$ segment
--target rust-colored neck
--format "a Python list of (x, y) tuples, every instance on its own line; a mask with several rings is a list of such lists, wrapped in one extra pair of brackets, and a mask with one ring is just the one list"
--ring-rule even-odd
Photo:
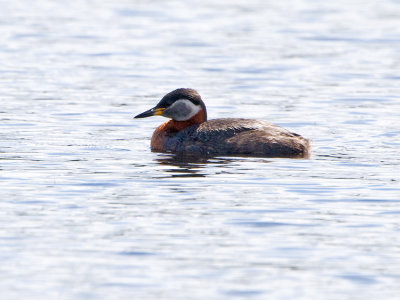
[(187, 127), (197, 124), (201, 124), (201, 123), (206, 121), (207, 118), (206, 115), (202, 109), (200, 109), (200, 111), (190, 119), (185, 121), (181, 121), (171, 120), (171, 127), (170, 127), (172, 131), (180, 131)]
[(163, 151), (164, 145), (164, 138), (166, 138), (167, 134), (180, 131), (187, 127), (207, 121), (207, 116), (205, 112), (201, 109), (197, 114), (190, 119), (185, 121), (181, 121), (171, 120), (165, 122), (158, 127), (154, 132), (151, 141), (151, 149), (158, 151)]

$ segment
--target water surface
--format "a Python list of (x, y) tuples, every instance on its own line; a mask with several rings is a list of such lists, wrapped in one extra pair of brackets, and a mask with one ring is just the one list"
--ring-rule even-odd
[[(1, 177), (0, 226), (0, 288), (4, 299), (358, 299), (396, 299), (400, 293), (400, 187), (399, 183), (400, 95), (400, 5), (398, 1), (304, 1), (272, 3), (264, 1), (130, 1), (76, 1), (65, 3), (44, 0), (2, 2), (0, 29), (3, 42), (0, 46), (0, 173)], [(180, 160), (171, 155), (150, 152), (149, 145), (151, 133), (164, 118), (133, 120), (133, 116), (155, 105), (164, 94), (178, 87), (190, 87), (198, 90), (207, 104), (209, 117), (245, 117), (271, 121), (311, 139), (314, 153), (309, 160), (232, 157), (218, 157), (201, 160)]]

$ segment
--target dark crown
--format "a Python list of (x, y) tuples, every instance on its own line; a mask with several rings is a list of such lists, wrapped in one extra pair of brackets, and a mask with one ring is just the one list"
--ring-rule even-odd
[(162, 107), (166, 108), (173, 104), (176, 101), (180, 99), (186, 99), (190, 101), (194, 104), (197, 105), (201, 105), (202, 99), (201, 101), (201, 97), (197, 91), (193, 89), (185, 88), (179, 88), (165, 95), (157, 105), (156, 107)]

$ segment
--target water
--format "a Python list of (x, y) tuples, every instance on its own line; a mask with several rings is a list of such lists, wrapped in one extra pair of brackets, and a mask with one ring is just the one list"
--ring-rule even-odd
[[(3, 41), (0, 46), (0, 156), (1, 160), (0, 243), (0, 299), (334, 299), (397, 299), (400, 294), (400, 190), (399, 179), (400, 99), (400, 3), (396, 1), (285, 1), (278, 3), (263, 1), (83, 1), (61, 2), (43, 1), (1, 1), (0, 34)], [(163, 118), (132, 120), (133, 116), (155, 105), (164, 94), (178, 87), (191, 87), (198, 90), (207, 104), (210, 117), (246, 117), (271, 121), (312, 139), (313, 155), (310, 160), (217, 157), (199, 161), (181, 161), (168, 154), (152, 153), (149, 148), (150, 135)]]

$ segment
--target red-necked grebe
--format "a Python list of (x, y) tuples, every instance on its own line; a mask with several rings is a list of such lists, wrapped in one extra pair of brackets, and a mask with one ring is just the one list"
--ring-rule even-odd
[(165, 122), (154, 131), (151, 141), (151, 150), (156, 151), (192, 155), (210, 156), (233, 155), (240, 155), (270, 157), (281, 157), (308, 158), (310, 151), (309, 141), (298, 134), (290, 132), (276, 125), (264, 121), (236, 118), (226, 118), (207, 120), (207, 114), (206, 107), (198, 92), (192, 89), (180, 88), (165, 95), (155, 107), (134, 117), (141, 118), (159, 115), (172, 119)]

